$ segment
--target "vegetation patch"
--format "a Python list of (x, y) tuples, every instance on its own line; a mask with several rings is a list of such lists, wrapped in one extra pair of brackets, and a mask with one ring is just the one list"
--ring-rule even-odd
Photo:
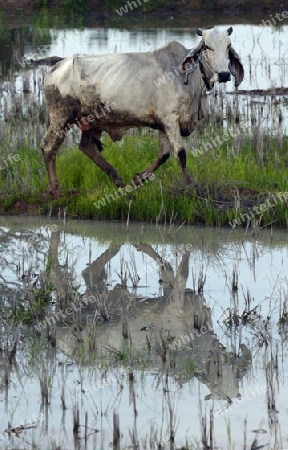
[[(261, 164), (259, 160), (259, 149), (252, 136), (247, 136), (244, 143), (236, 151), (237, 141), (225, 142), (218, 148), (198, 156), (194, 156), (191, 141), (187, 140), (187, 161), (188, 169), (194, 180), (192, 186), (184, 186), (176, 160), (172, 157), (156, 172), (154, 181), (149, 180), (138, 189), (124, 195), (119, 195), (117, 189), (105, 174), (74, 146), (60, 150), (57, 161), (58, 177), (65, 195), (56, 199), (49, 197), (45, 165), (39, 148), (33, 149), (24, 141), (17, 151), (20, 156), (20, 161), (4, 168), (0, 173), (1, 196), (0, 201), (1, 214), (48, 214), (57, 215), (60, 208), (65, 208), (67, 216), (77, 218), (117, 220), (132, 220), (162, 222), (176, 216), (176, 221), (190, 224), (227, 225), (231, 220), (243, 217), (241, 226), (257, 222), (259, 227), (272, 224), (283, 227), (287, 227), (287, 200), (285, 195), (281, 200), (277, 194), (288, 192), (287, 180), (288, 142), (286, 137), (279, 143), (276, 136), (261, 136), (265, 146), (261, 149)], [(136, 172), (140, 172), (151, 163), (156, 156), (158, 144), (157, 139), (152, 133), (144, 136), (137, 134), (125, 136), (121, 143), (114, 143), (105, 135), (104, 140), (104, 155), (123, 177), (124, 181), (128, 184)], [(211, 129), (204, 132), (203, 136), (199, 131), (198, 142), (216, 131)], [(274, 200), (263, 211), (257, 207), (263, 205), (272, 195)]]

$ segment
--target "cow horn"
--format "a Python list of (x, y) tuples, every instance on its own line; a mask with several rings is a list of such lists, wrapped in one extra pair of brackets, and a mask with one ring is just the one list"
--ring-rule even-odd
[(202, 29), (198, 28), (196, 29), (196, 33), (200, 36), (202, 36)]
[(230, 36), (231, 35), (233, 31), (233, 27), (229, 27), (227, 30), (227, 35)]

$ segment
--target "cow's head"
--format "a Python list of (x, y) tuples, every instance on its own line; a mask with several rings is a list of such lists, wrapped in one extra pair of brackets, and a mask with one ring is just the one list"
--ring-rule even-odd
[(217, 81), (221, 83), (229, 81), (231, 78), (231, 73), (235, 78), (235, 88), (237, 88), (243, 80), (244, 76), (244, 69), (239, 57), (231, 45), (230, 36), (233, 31), (232, 26), (225, 31), (219, 31), (218, 29), (204, 30), (197, 29), (197, 34), (202, 37), (202, 39), (198, 46), (190, 51), (181, 64), (181, 69), (184, 75), (184, 83), (188, 84), (188, 75), (194, 72), (198, 65), (199, 65), (206, 87), (210, 90)]

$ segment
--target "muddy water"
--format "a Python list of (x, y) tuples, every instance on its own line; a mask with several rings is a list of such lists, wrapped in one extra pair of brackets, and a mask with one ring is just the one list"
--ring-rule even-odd
[[(48, 221), (25, 218), (1, 218), (1, 315), (0, 448), (31, 448), (32, 441), (38, 449), (102, 449), (110, 448), (113, 438), (113, 414), (119, 415), (120, 431), (120, 448), (156, 449), (160, 442), (164, 448), (179, 448), (189, 442), (191, 448), (203, 448), (201, 440), (216, 449), (241, 449), (263, 444), (270, 450), (288, 448), (287, 331), (287, 232), (262, 230), (253, 234), (238, 230), (167, 226), (156, 227), (151, 225), (89, 222), (54, 220)], [(31, 312), (35, 304), (47, 301), (45, 313), (36, 317)], [(33, 429), (12, 429), (32, 422)], [(78, 411), (79, 419), (73, 422), (73, 409)], [(11, 352), (16, 338), (17, 342), (16, 355)], [(7, 435), (3, 434), (9, 423), (12, 430)]]

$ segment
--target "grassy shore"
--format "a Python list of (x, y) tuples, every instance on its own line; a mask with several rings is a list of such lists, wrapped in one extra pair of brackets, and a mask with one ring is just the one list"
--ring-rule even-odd
[[(239, 226), (245, 227), (249, 225), (256, 227), (270, 225), (287, 227), (288, 221), (286, 197), (279, 197), (279, 192), (288, 192), (287, 174), (288, 154), (288, 139), (280, 133), (274, 136), (265, 134), (255, 126), (249, 131), (231, 125), (235, 137), (224, 131), (223, 127), (215, 127), (211, 123), (193, 133), (186, 141), (188, 169), (195, 183), (187, 187), (182, 183), (180, 171), (175, 158), (171, 157), (156, 173), (154, 181), (149, 180), (140, 187), (125, 195), (120, 194), (105, 174), (84, 155), (70, 142), (64, 143), (57, 157), (57, 165), (58, 177), (65, 195), (57, 199), (52, 199), (48, 193), (48, 182), (42, 154), (40, 148), (40, 138), (46, 126), (45, 106), (34, 114), (28, 109), (25, 114), (21, 113), (21, 120), (10, 118), (8, 124), (1, 123), (0, 130), (2, 145), (0, 180), (0, 214), (56, 215), (65, 212), (67, 217), (87, 219), (128, 220), (135, 220), (152, 222), (175, 221), (180, 223), (214, 225), (218, 226), (227, 225), (236, 218)], [(153, 161), (157, 154), (158, 142), (154, 132), (143, 135), (138, 131), (131, 135), (126, 135), (120, 143), (113, 143), (107, 135), (103, 139), (104, 147), (103, 154), (112, 165), (116, 167), (125, 182), (129, 183), (135, 173), (143, 170)], [(221, 145), (216, 145), (215, 138), (222, 140)], [(13, 159), (12, 155), (20, 155)]]

